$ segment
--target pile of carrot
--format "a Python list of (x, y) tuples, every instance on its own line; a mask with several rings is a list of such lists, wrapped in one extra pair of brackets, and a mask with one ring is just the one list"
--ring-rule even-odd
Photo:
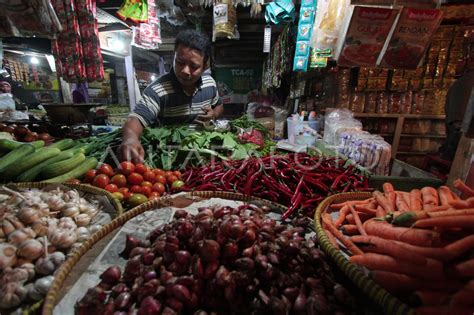
[[(349, 251), (351, 255), (350, 261), (370, 270), (372, 279), (385, 289), (416, 309), (418, 314), (474, 314), (474, 189), (467, 186), (460, 180), (456, 180), (453, 185), (462, 195), (462, 199), (446, 185), (438, 188), (426, 187), (408, 192), (398, 191), (389, 183), (383, 184), (383, 192), (377, 191), (373, 192), (372, 197), (365, 200), (357, 200), (331, 205), (322, 215), (323, 226), (329, 239), (334, 246)], [(337, 211), (337, 218), (329, 213)]]

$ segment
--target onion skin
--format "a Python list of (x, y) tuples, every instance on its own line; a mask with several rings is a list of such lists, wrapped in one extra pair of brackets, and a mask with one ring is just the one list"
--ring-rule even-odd
[(147, 296), (149, 297), (144, 298), (140, 304), (140, 307), (138, 311), (137, 315), (156, 315), (160, 314), (160, 313), (162, 306), (160, 302), (155, 299), (151, 296)]
[(127, 258), (129, 257), (130, 253), (134, 248), (139, 246), (140, 244), (140, 240), (137, 238), (133, 236), (128, 234), (126, 237), (125, 247), (123, 251), (120, 254), (120, 256)]
[(101, 274), (100, 279), (105, 283), (112, 286), (116, 284), (117, 284), (121, 277), (121, 271), (119, 267), (117, 266), (112, 266), (108, 268)]

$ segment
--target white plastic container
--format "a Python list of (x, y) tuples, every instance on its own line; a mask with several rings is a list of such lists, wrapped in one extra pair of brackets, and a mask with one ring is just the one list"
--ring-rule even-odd
[(311, 129), (317, 132), (319, 129), (320, 120), (306, 121), (294, 120), (288, 117), (287, 121), (288, 139), (289, 143), (294, 144), (299, 144), (314, 145), (316, 142), (316, 136), (312, 134)]

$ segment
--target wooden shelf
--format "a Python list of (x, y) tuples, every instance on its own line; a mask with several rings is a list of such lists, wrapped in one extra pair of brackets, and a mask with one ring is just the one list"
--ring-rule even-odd
[(415, 151), (407, 152), (403, 151), (397, 151), (397, 154), (404, 155), (426, 155), (434, 153), (437, 153), (433, 151), (422, 151), (424, 152)]
[(441, 119), (439, 120), (445, 119), (445, 115), (441, 115), (419, 114), (390, 114), (368, 113), (354, 113), (354, 117), (359, 118), (399, 118), (401, 117), (409, 119)]
[(434, 138), (443, 139), (447, 137), (444, 135), (425, 134), (401, 134), (401, 137), (405, 137), (420, 138)]

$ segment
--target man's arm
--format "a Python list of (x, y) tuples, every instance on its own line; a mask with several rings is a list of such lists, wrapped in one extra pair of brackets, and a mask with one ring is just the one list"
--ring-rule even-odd
[(118, 150), (122, 160), (131, 161), (134, 163), (142, 163), (144, 156), (144, 150), (140, 142), (140, 138), (143, 131), (143, 127), (138, 118), (134, 117), (129, 117), (127, 121), (124, 125), (122, 131), (122, 143)]

